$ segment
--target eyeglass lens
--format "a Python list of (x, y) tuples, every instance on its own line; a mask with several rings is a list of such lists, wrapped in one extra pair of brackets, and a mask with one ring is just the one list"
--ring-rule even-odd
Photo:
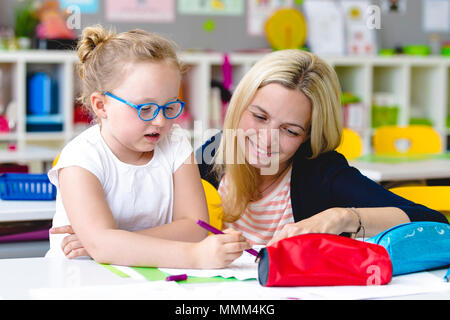
[[(179, 102), (173, 102), (168, 104), (167, 104), (165, 108), (161, 108), (166, 118), (171, 119), (177, 117), (180, 113), (182, 108), (182, 104)], [(157, 115), (159, 108), (155, 105), (147, 105), (149, 106), (144, 106), (140, 108), (140, 114), (141, 118), (145, 120), (149, 120), (155, 118)]]

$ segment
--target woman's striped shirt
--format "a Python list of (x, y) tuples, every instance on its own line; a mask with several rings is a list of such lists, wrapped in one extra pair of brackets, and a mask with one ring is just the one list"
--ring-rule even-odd
[[(272, 239), (273, 236), (282, 229), (284, 225), (294, 222), (290, 194), (290, 181), (292, 168), (290, 168), (276, 188), (263, 198), (248, 204), (244, 212), (239, 219), (231, 223), (224, 222), (224, 228), (232, 228), (242, 232), (252, 245), (261, 244), (265, 244)], [(226, 175), (221, 181), (218, 191), (222, 198), (227, 189)]]

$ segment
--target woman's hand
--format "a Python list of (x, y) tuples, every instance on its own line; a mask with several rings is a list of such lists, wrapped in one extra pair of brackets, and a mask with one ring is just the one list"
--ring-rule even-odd
[(75, 233), (71, 225), (65, 225), (67, 226), (54, 227), (50, 229), (50, 234), (70, 234), (64, 238), (61, 244), (61, 248), (66, 256), (69, 259), (81, 256), (90, 256), (86, 249), (85, 249)]
[(347, 230), (352, 230), (356, 231), (358, 223), (357, 216), (345, 208), (330, 208), (315, 215), (307, 219), (302, 220), (296, 223), (287, 224), (268, 242), (267, 247), (282, 239), (302, 234), (313, 233), (319, 233), (340, 234), (343, 232), (350, 232)]
[(211, 235), (199, 242), (195, 244), (195, 255), (197, 258), (197, 268), (204, 269), (208, 269), (223, 268), (242, 255), (243, 251), (251, 248), (250, 243), (242, 235), (242, 233), (232, 229), (226, 229), (223, 234)]

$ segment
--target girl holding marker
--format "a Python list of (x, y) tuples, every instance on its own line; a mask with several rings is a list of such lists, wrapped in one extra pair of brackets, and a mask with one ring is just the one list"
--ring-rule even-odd
[(198, 168), (194, 163), (192, 148), (180, 127), (172, 122), (181, 114), (184, 104), (178, 97), (183, 66), (177, 57), (173, 44), (162, 37), (140, 30), (134, 30), (117, 34), (105, 31), (100, 25), (84, 29), (78, 48), (79, 63), (78, 69), (82, 84), (81, 100), (96, 116), (97, 124), (84, 131), (65, 146), (55, 167), (49, 171), (48, 176), (57, 189), (56, 210), (50, 235), (50, 249), (46, 256), (66, 256), (70, 258), (87, 255), (99, 262), (123, 265), (192, 268), (217, 268), (225, 266), (242, 254), (250, 245), (239, 232), (231, 230), (224, 235), (207, 237), (207, 231), (195, 225), (198, 219), (208, 220), (207, 206)]

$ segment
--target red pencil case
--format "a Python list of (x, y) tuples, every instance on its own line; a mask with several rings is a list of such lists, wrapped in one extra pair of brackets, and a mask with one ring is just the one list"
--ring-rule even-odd
[(389, 283), (392, 277), (392, 264), (388, 253), (384, 247), (336, 235), (315, 233), (295, 236), (281, 240), (268, 247), (261, 249), (258, 267), (258, 278), (261, 285), (266, 287), (277, 286), (331, 286), (354, 285), (381, 285)]

